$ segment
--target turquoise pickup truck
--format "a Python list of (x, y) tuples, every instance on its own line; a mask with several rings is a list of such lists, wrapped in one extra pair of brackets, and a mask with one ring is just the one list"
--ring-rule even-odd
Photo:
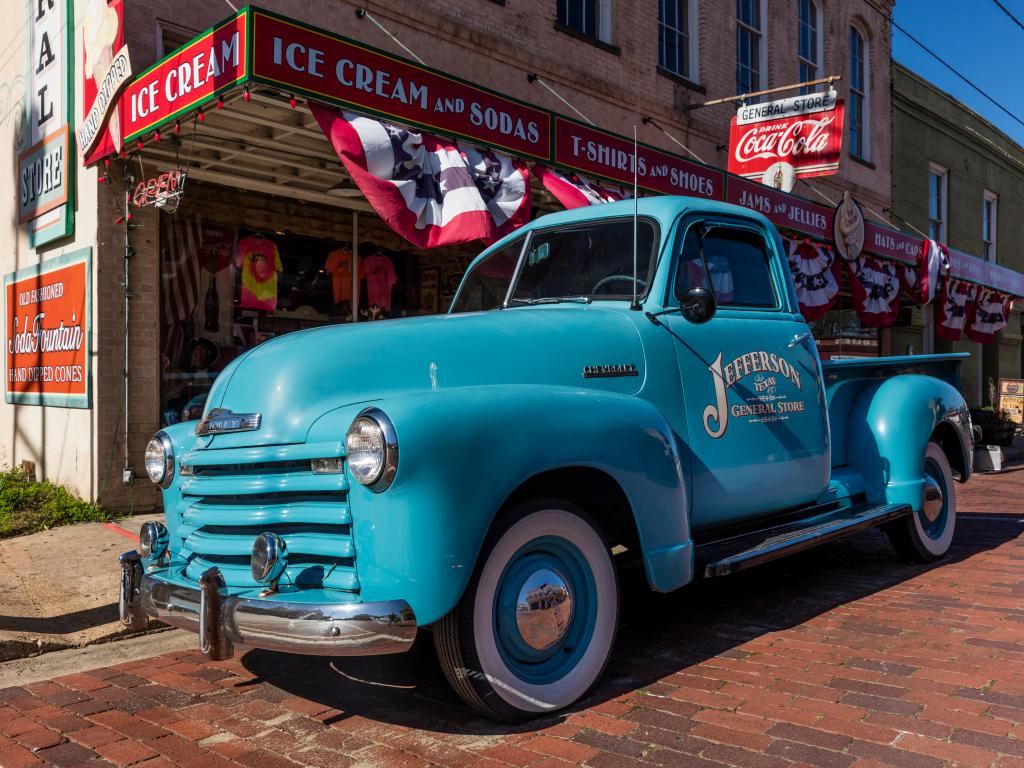
[(431, 630), (439, 661), (453, 688), (469, 706), (494, 719), (520, 720), (571, 705), (597, 681), (612, 653), (619, 613), (621, 563), (641, 563), (651, 590), (668, 591), (750, 567), (874, 525), (885, 529), (899, 557), (932, 562), (948, 552), (956, 523), (956, 481), (967, 482), (972, 470), (971, 423), (958, 383), (960, 359), (956, 354), (822, 362), (799, 308), (779, 235), (767, 219), (746, 209), (681, 197), (663, 197), (613, 204), (543, 216), (487, 250), (471, 264), (447, 315), (319, 328), (270, 340), (236, 360), (218, 376), (201, 421), (178, 424), (158, 433), (147, 448), (146, 468), (163, 493), (166, 524), (146, 523), (138, 551), (122, 555), (120, 610), (125, 625), (142, 626), (151, 618), (199, 633), (199, 647), (212, 658), (226, 658), (236, 645), (331, 656), (395, 653), (409, 648), (420, 629)]

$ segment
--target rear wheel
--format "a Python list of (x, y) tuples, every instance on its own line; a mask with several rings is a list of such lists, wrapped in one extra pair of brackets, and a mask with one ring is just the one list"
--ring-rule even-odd
[(434, 626), (435, 647), (442, 667), (452, 687), (469, 706), (488, 717), (508, 721), (520, 721), (570, 705), (584, 695), (599, 678), (610, 656), (618, 621), (618, 582), (610, 551), (597, 527), (581, 510), (563, 502), (550, 501), (522, 504), (503, 519), (488, 539), (489, 547), (457, 608)]
[(936, 442), (929, 442), (924, 459), (924, 490), (921, 508), (888, 528), (888, 533), (891, 543), (902, 558), (918, 562), (933, 562), (944, 556), (950, 547), (955, 530), (957, 502), (955, 484), (949, 462), (942, 448)]

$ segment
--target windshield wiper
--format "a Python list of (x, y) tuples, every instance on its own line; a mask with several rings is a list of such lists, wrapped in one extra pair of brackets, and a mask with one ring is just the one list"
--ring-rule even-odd
[(517, 303), (525, 305), (552, 304), (570, 302), (588, 304), (592, 303), (592, 298), (585, 296), (567, 296), (563, 297), (522, 298), (511, 298), (508, 303)]

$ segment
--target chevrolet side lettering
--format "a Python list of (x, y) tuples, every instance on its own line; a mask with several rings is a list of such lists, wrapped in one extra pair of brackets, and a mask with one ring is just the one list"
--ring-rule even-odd
[(961, 354), (822, 361), (797, 302), (780, 235), (765, 217), (744, 208), (687, 197), (659, 197), (609, 204), (542, 216), (486, 250), (471, 264), (446, 315), (305, 330), (268, 341), (232, 362), (217, 378), (201, 421), (176, 424), (158, 433), (147, 448), (146, 470), (162, 489), (166, 522), (144, 525), (138, 550), (121, 555), (120, 613), (126, 626), (141, 627), (151, 618), (198, 633), (200, 649), (216, 660), (232, 655), (235, 645), (328, 656), (386, 654), (407, 650), (420, 630), (429, 627), (444, 674), (466, 705), (493, 719), (518, 721), (570, 706), (595, 684), (612, 653), (619, 615), (619, 566), (640, 563), (651, 590), (672, 591), (699, 579), (722, 576), (873, 526), (883, 528), (901, 558), (928, 563), (947, 554), (957, 521), (956, 484), (971, 477), (973, 444), (968, 409), (958, 389)]

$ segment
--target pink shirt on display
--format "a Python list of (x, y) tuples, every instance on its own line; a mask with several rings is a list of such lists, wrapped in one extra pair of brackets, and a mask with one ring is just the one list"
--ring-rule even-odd
[(376, 304), (386, 311), (390, 311), (392, 290), (397, 281), (396, 273), (392, 262), (386, 257), (381, 254), (376, 254), (367, 258), (363, 265), (367, 282), (368, 300), (371, 305)]

